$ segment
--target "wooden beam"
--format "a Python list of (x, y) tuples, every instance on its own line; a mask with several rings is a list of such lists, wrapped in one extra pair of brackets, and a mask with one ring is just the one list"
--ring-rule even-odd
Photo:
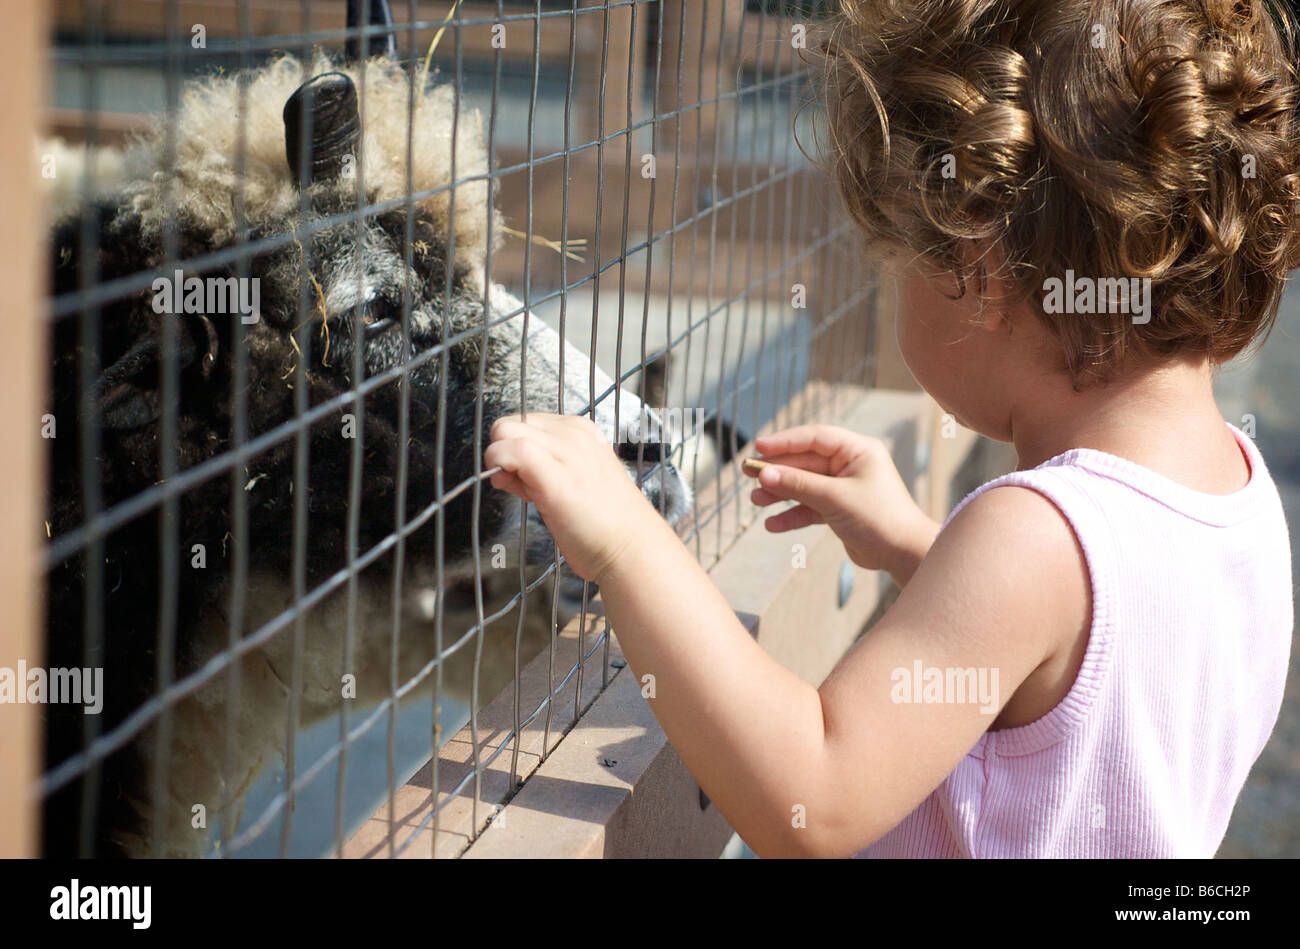
[[(0, 487), (0, 588), (5, 616), (0, 628), (0, 668), (15, 669), (21, 659), (30, 667), (44, 663), (41, 636), (42, 545), (43, 443), (40, 435), (45, 375), (44, 275), (47, 271), (39, 169), (32, 143), (37, 136), (44, 95), (46, 26), (42, 0), (15, 0), (6, 7), (5, 29), (0, 32), (0, 74), (9, 90), (5, 111), (8, 134), (0, 138), (0, 180), (5, 181), (5, 227), (0, 230), (0, 281), (6, 297), (5, 345), (0, 348), (0, 399), (14, 425), (8, 437)], [(36, 854), (39, 814), (31, 789), (40, 767), (40, 728), (39, 705), (0, 703), (0, 857), (24, 857)]]
[[(240, 37), (240, 7), (247, 6), (248, 34), (259, 39), (283, 38), (286, 50), (297, 47), (293, 37), (303, 32), (326, 32), (346, 29), (346, 0), (315, 0), (309, 6), (310, 16), (302, 0), (135, 0), (109, 5), (104, 11), (103, 29), (107, 35), (129, 35), (153, 40), (166, 36), (170, 6), (175, 8), (183, 39), (189, 40), (193, 26), (202, 24), (209, 39), (236, 39)], [(465, 23), (461, 44), (466, 57), (491, 58), (495, 53), (492, 25), (498, 17), (495, 2), (462, 3), (457, 18)], [(505, 44), (500, 48), (504, 59), (531, 62), (533, 55), (533, 24), (526, 8), (506, 7)], [(545, 63), (569, 60), (568, 18), (556, 17), (543, 19), (541, 57)], [(417, 31), (416, 47), (423, 53), (451, 8), (451, 0), (421, 0), (416, 11), (417, 21), (430, 24)], [(53, 23), (57, 29), (76, 32), (86, 28), (84, 0), (56, 0)], [(455, 36), (446, 34), (436, 55), (444, 61), (455, 55)], [(400, 27), (410, 22), (408, 3), (393, 3), (394, 23)], [(401, 56), (407, 49), (407, 34), (399, 31), (396, 45)], [(342, 48), (342, 40), (331, 45)]]

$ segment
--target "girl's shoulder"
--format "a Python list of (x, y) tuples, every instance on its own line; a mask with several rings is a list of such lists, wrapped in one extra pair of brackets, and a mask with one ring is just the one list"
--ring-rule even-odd
[[(1076, 533), (1072, 518), (1063, 511), (1060, 493), (1042, 488), (1046, 478), (997, 479), (968, 496), (951, 514), (940, 536), (952, 544), (961, 573), (972, 577), (976, 562), (994, 554), (997, 571), (1007, 574), (1012, 589), (1020, 587), (1022, 598), (1050, 604), (1048, 609), (1037, 614), (1027, 628), (1037, 641), (1026, 645), (1040, 652), (1041, 661), (1017, 688), (990, 727), (991, 731), (1028, 725), (1047, 715), (1070, 693), (1089, 644), (1095, 616), (1092, 571), (1080, 535)], [(1024, 612), (1020, 604), (1009, 604), (1008, 619)]]

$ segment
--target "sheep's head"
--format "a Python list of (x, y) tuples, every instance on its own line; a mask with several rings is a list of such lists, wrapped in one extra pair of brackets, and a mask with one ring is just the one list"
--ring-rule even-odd
[[(88, 270), (97, 284), (162, 271), (165, 282), (101, 307), (92, 340), (83, 339), (75, 318), (56, 325), (53, 412), (97, 428), (103, 505), (108, 508), (164, 480), (166, 352), (175, 353), (176, 471), (184, 472), (258, 438), (279, 435), (240, 462), (188, 489), (177, 500), (178, 549), (222, 550), (202, 576), (182, 571), (180, 609), (201, 610), (228, 558), (235, 527), (231, 480), (244, 486), (249, 563), (291, 575), (296, 484), (306, 495), (306, 580), (317, 583), (346, 566), (351, 516), (356, 513), (357, 549), (367, 551), (392, 534), (398, 522), (428, 516), (440, 494), (472, 479), (493, 420), (520, 409), (583, 411), (587, 398), (588, 362), (534, 317), (525, 343), (515, 301), (484, 277), (489, 234), (501, 234), (491, 203), (478, 116), (457, 111), (448, 89), (412, 90), (410, 76), (387, 58), (340, 66), (321, 58), (306, 69), (287, 56), (252, 74), (202, 80), (188, 87), (168, 129), (138, 144), (119, 163), (124, 180), (101, 191), (93, 261), (85, 260), (84, 219), (67, 221), (54, 236), (55, 293), (74, 292)], [(442, 509), (446, 576), (464, 578), (476, 531), (480, 545), (512, 544), (520, 529), (518, 502), (487, 489), (475, 524), (470, 490)], [(152, 513), (116, 531), (106, 542), (106, 586), (135, 601), (134, 583), (116, 583), (126, 571), (157, 579), (158, 529)], [(83, 522), (79, 435), (54, 442), (50, 522), (55, 537)], [(643, 490), (673, 521), (685, 512), (690, 492), (669, 467), (647, 480)], [(256, 291), (257, 312), (199, 293), (191, 306), (188, 282), (196, 278)], [(407, 567), (432, 583), (436, 531), (420, 530), (406, 536)], [(594, 412), (612, 440), (639, 416), (640, 402), (624, 392), (617, 420), (609, 397)], [(553, 552), (548, 532), (535, 520), (528, 530), (528, 561), (543, 566)], [(655, 446), (634, 446), (627, 465), (660, 462)], [(213, 262), (206, 272), (169, 273), (172, 261)], [(140, 635), (153, 636), (157, 618), (141, 604)], [(359, 506), (352, 501), (352, 471), (360, 458)], [(78, 397), (86, 363), (93, 381), (86, 401)], [(569, 386), (560, 394), (555, 377), (562, 357)], [(309, 426), (296, 425), (303, 408), (319, 412)], [(306, 445), (306, 478), (299, 483), (299, 447)]]
[[(95, 268), (100, 282), (161, 269), (165, 276), (148, 290), (102, 309), (97, 349), (86, 351), (74, 320), (63, 320), (56, 339), (55, 416), (99, 420), (106, 505), (119, 501), (161, 481), (160, 443), (164, 357), (170, 335), (178, 371), (178, 466), (182, 471), (230, 449), (237, 431), (235, 385), (238, 355), (245, 361), (244, 437), (252, 440), (295, 418), (301, 394), (309, 408), (336, 401), (370, 379), (361, 403), (338, 404), (310, 427), (308, 565), (314, 578), (340, 568), (345, 541), (353, 437), (363, 442), (360, 543), (375, 544), (394, 529), (400, 465), (406, 464), (405, 516), (414, 517), (437, 501), (439, 390), (444, 389), (445, 454), (442, 482), (447, 489), (471, 475), (475, 399), (484, 399), (485, 424), (514, 407), (494, 403), (492, 389), (479, 387), (480, 364), (492, 342), (483, 329), (482, 235), (488, 231), (485, 185), (460, 185), (453, 213), (449, 166), (425, 159), (415, 185), (437, 193), (359, 216), (358, 209), (389, 201), (406, 136), (386, 113), (363, 128), (356, 84), (346, 72), (323, 69), (307, 81), (290, 88), (291, 61), (281, 59), (240, 89), (237, 79), (210, 80), (189, 91), (177, 123), (176, 164), (128, 181), (102, 205)], [(292, 509), (295, 439), (289, 437), (247, 460), (252, 554), (287, 568), (283, 529)], [(228, 530), (229, 480), (218, 478), (182, 497), (181, 543), (221, 544)], [(374, 107), (406, 108), (407, 76), (388, 61), (372, 61), (352, 68)], [(75, 450), (77, 438), (57, 442), (54, 472), (70, 479), (55, 487), (51, 521), (56, 533), (75, 526), (81, 516), (76, 463), (58, 452)], [(79, 220), (55, 235), (55, 291), (75, 289), (83, 265)], [(218, 143), (230, 144), (225, 121), (248, 117), (243, 187), (229, 186), (238, 155), (200, 149), (193, 135), (206, 126)], [(233, 248), (242, 252), (207, 272), (167, 273), (167, 261), (211, 258)], [(97, 374), (92, 403), (76, 404), (80, 359), (90, 358)], [(474, 173), (478, 139), (466, 128), (461, 175)], [(450, 117), (434, 108), (425, 126), (441, 126), (450, 140)], [(451, 533), (468, 539), (467, 513), (457, 508)], [(161, 162), (162, 140), (143, 144), (145, 156)], [(238, 229), (234, 208), (243, 194), (246, 229)], [(273, 158), (258, 135), (270, 137), (279, 154)], [(280, 122), (273, 136), (266, 127), (271, 114)], [(225, 290), (214, 309), (213, 284)]]

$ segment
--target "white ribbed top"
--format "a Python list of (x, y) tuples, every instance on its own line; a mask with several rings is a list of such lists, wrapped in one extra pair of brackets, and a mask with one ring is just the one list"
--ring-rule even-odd
[(897, 826), (859, 857), (1212, 857), (1222, 840), (1236, 800), (1276, 721), (1286, 678), (1293, 622), (1291, 552), (1280, 498), (1258, 450), (1250, 439), (1229, 425), (1252, 469), (1248, 485), (1230, 496), (1205, 495), (1129, 461), (1091, 449), (1070, 450), (1029, 471), (1015, 472), (981, 486), (954, 509), (949, 521), (973, 498), (996, 486), (1020, 484), (1050, 499), (1069, 521), (1083, 551), (1090, 575), (1093, 615), (1086, 655), (1070, 692), (1049, 714), (1026, 726), (985, 733), (943, 783)]

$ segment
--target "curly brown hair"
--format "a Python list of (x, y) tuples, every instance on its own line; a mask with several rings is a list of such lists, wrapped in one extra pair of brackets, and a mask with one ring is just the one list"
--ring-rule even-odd
[[(1293, 27), (1282, 11), (1251, 0), (1075, 0), (842, 0), (840, 15), (823, 43), (829, 164), (849, 211), (871, 241), (888, 250), (910, 253), (956, 275), (959, 296), (977, 269), (970, 250), (986, 241), (997, 246), (1012, 286), (1027, 299), (1061, 345), (1064, 366), (1077, 387), (1106, 380), (1131, 358), (1202, 354), (1221, 364), (1266, 335), (1275, 317), (1287, 272), (1300, 264), (1300, 151)], [(1069, 270), (1099, 279), (1150, 278), (1152, 319), (1143, 325), (1111, 314), (1050, 315), (1041, 304), (1044, 282)]]

